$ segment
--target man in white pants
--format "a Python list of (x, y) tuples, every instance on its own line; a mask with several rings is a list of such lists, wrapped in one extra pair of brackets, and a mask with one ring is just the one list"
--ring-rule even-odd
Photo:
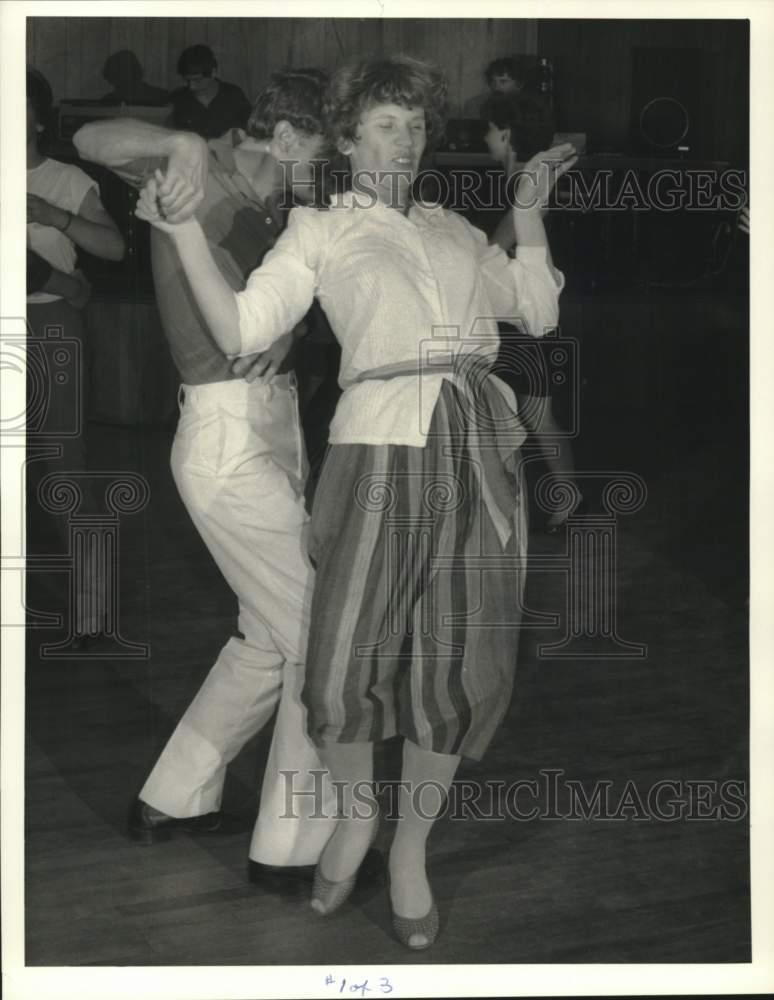
[[(303, 500), (306, 460), (300, 427), (294, 374), (286, 357), (294, 339), (291, 333), (253, 365), (256, 381), (241, 378), (215, 344), (194, 301), (171, 240), (155, 229), (152, 234), (153, 276), (162, 323), (181, 376), (181, 414), (171, 456), (173, 476), (195, 526), (238, 599), (240, 637), (230, 638), (159, 758), (130, 813), (130, 835), (148, 844), (178, 832), (215, 832), (221, 826), (220, 805), (227, 764), (279, 709), (250, 850), (251, 862), (288, 869), (315, 864), (333, 826), (334, 803), (331, 786), (308, 736), (300, 696), (313, 574), (306, 552), (307, 515)], [(154, 174), (161, 180), (170, 221), (196, 213), (223, 275), (238, 290), (277, 237), (284, 221), (278, 206), (288, 170), (293, 170), (294, 189), (311, 179), (311, 162), (322, 149), (320, 74), (301, 71), (277, 74), (255, 102), (246, 137), (239, 131), (206, 144), (201, 138), (126, 119), (87, 124), (73, 138), (81, 157), (104, 165), (139, 188)]]

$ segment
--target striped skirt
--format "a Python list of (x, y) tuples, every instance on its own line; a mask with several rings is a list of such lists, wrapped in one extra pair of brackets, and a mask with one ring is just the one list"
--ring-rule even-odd
[[(504, 463), (496, 448), (471, 451), (469, 400), (453, 383), (445, 380), (432, 420), (425, 448), (393, 445), (331, 445), (319, 481), (312, 515), (310, 555), (317, 567), (303, 696), (311, 739), (319, 746), (339, 742), (374, 742), (400, 734), (425, 750), (480, 759), (507, 709), (516, 665), (524, 571), (526, 540), (525, 504), (516, 461)], [(498, 391), (489, 387), (481, 395), (487, 409)], [(506, 511), (509, 538), (503, 544), (502, 511)]]

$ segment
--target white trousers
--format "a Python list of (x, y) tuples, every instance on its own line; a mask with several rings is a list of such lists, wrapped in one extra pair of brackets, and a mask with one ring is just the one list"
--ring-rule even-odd
[(226, 766), (279, 709), (261, 792), (261, 802), (250, 850), (251, 860), (281, 866), (315, 864), (333, 826), (335, 809), (332, 789), (315, 749), (307, 736), (305, 713), (300, 701), (314, 572), (306, 554), (307, 515), (303, 497), (306, 463), (294, 375), (279, 375), (266, 386), (238, 380), (182, 388), (184, 401), (170, 461), (176, 484), (192, 520), (238, 601), (240, 637), (230, 638), (169, 741), (140, 793), (141, 800), (173, 817), (190, 817), (220, 809)]

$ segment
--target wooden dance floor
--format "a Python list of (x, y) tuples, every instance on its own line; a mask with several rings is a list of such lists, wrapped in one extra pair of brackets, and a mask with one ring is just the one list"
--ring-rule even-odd
[[(405, 951), (391, 936), (386, 885), (364, 885), (338, 914), (323, 921), (308, 909), (305, 890), (270, 891), (246, 880), (247, 852), (269, 733), (252, 741), (230, 768), (223, 807), (243, 820), (242, 831), (208, 839), (183, 836), (148, 848), (131, 842), (125, 832), (126, 810), (153, 761), (235, 624), (235, 601), (191, 526), (167, 468), (172, 431), (90, 426), (88, 446), (96, 467), (139, 473), (151, 484), (151, 498), (142, 512), (122, 518), (120, 531), (121, 629), (126, 640), (150, 644), (148, 660), (47, 659), (38, 650), (63, 634), (38, 628), (28, 631), (26, 785), (26, 961), (32, 965), (124, 965), (749, 962), (750, 956), (748, 823), (746, 815), (717, 816), (712, 793), (703, 819), (696, 782), (737, 783), (744, 804), (748, 780), (746, 324), (741, 297), (690, 291), (655, 294), (606, 291), (564, 302), (564, 331), (584, 345), (581, 429), (575, 452), (580, 471), (635, 473), (648, 487), (643, 509), (617, 518), (617, 631), (621, 639), (647, 647), (643, 658), (563, 658), (539, 653), (539, 646), (560, 641), (567, 626), (565, 536), (546, 537), (533, 518), (527, 602), (531, 611), (557, 614), (557, 624), (524, 629), (513, 701), (485, 761), (460, 768), (461, 782), (539, 781), (539, 806), (550, 807), (541, 772), (559, 772), (558, 782), (579, 781), (588, 796), (604, 781), (620, 818), (441, 819), (430, 840), (430, 876), (441, 913), (441, 932), (435, 948), (420, 954)], [(620, 807), (625, 788), (645, 801), (653, 785), (674, 781), (693, 813), (670, 820)], [(65, 575), (31, 574), (30, 605), (38, 611), (64, 609)], [(396, 747), (387, 745), (377, 758), (383, 776), (396, 776)], [(387, 849), (392, 827), (386, 822), (377, 846)]]

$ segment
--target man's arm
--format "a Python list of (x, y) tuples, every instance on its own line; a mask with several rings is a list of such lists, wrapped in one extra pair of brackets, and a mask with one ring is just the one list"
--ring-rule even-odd
[(122, 118), (86, 124), (74, 135), (73, 141), (80, 156), (84, 159), (107, 167), (134, 186), (139, 188), (149, 179), (160, 162), (148, 164), (141, 161), (167, 161), (163, 184), (159, 190), (159, 197), (163, 198), (166, 219), (172, 223), (184, 221), (192, 217), (204, 197), (208, 166), (208, 150), (206, 142), (194, 133), (171, 130), (136, 120)]
[(125, 250), (124, 240), (114, 221), (105, 210), (95, 190), (89, 190), (82, 202), (78, 212), (73, 213), (34, 194), (27, 193), (27, 218), (29, 222), (55, 228), (66, 234), (77, 246), (100, 258), (117, 261), (123, 258)]

